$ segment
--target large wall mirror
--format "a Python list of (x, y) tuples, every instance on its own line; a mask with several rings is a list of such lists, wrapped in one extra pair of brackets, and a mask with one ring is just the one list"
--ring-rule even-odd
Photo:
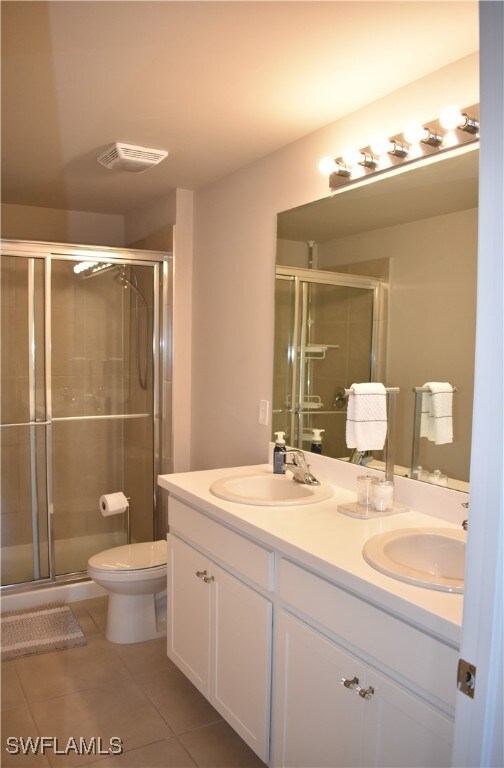
[[(395, 439), (395, 473), (411, 476), (414, 441), (417, 449), (418, 479), (468, 491), (472, 416), (476, 309), (478, 146), (477, 142), (341, 187), (333, 196), (278, 214), (275, 307), (275, 348), (273, 402), (273, 431), (286, 431), (286, 441), (307, 451), (317, 447), (317, 430), (321, 430), (322, 454), (349, 461), (350, 455), (345, 440), (347, 398), (344, 391), (355, 382), (380, 381), (387, 387), (398, 387)], [(430, 382), (449, 382), (456, 390), (453, 396), (453, 441), (440, 446), (414, 432), (415, 390)], [(379, 451), (359, 456), (358, 462), (381, 469), (385, 458)]]

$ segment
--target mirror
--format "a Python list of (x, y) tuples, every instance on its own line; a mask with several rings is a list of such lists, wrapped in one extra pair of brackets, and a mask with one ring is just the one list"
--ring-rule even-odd
[[(287, 443), (349, 461), (345, 440), (346, 404), (345, 389), (360, 381), (382, 381), (386, 387), (398, 387), (395, 438), (395, 473), (411, 476), (413, 444), (417, 445), (419, 470), (416, 478), (468, 491), (473, 393), (477, 263), (478, 142), (383, 173), (373, 174), (338, 189), (333, 196), (278, 214), (275, 307), (275, 344), (273, 406), (273, 431), (285, 430)], [(428, 382), (448, 382), (453, 385), (453, 442), (440, 445), (414, 433), (415, 397), (413, 390)], [(351, 458), (377, 468), (384, 468), (381, 451)], [(315, 430), (322, 430), (319, 444)]]

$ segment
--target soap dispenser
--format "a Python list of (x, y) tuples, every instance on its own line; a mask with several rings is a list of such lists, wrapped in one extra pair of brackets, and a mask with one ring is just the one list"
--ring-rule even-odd
[(276, 438), (273, 454), (273, 472), (276, 474), (285, 474), (285, 470), (284, 467), (286, 450), (285, 439), (285, 432), (279, 431), (275, 432)]
[(312, 431), (312, 435), (311, 452), (319, 454), (322, 454), (322, 442), (321, 433), (325, 431), (324, 429), (318, 429), (314, 428)]

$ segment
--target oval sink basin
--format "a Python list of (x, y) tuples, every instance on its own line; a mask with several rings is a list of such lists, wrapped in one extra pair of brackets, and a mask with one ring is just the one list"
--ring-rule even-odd
[(375, 569), (398, 580), (432, 589), (457, 593), (462, 593), (464, 588), (464, 576), (466, 549), (466, 533), (455, 529), (422, 528), (418, 529), (402, 529), (376, 535), (367, 541), (363, 548), (363, 557)]
[(224, 477), (214, 482), (210, 487), (210, 491), (213, 495), (226, 500), (245, 504), (265, 506), (280, 506), (310, 504), (324, 500), (332, 496), (332, 489), (329, 485), (311, 486), (300, 483), (285, 475), (265, 474), (263, 475), (245, 475)]

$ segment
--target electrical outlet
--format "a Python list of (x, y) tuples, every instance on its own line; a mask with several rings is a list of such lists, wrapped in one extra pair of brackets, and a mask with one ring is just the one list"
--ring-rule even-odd
[(268, 425), (269, 421), (269, 400), (259, 400), (259, 424)]

